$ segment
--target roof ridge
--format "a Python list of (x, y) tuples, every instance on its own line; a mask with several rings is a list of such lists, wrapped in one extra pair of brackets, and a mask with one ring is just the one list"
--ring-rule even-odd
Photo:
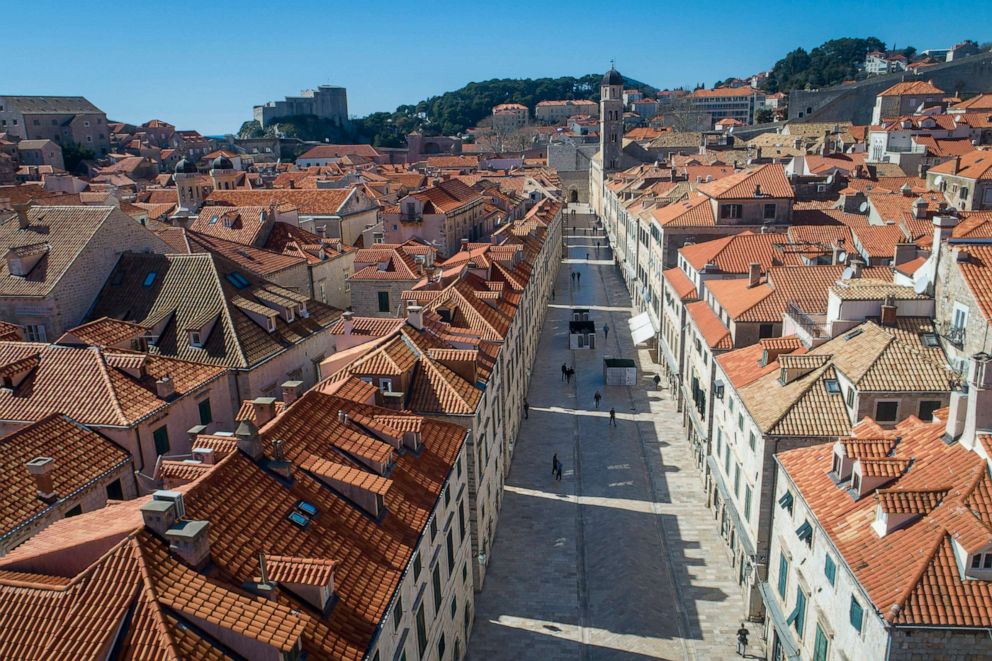
[(123, 426), (127, 426), (129, 420), (120, 403), (117, 390), (114, 385), (113, 380), (108, 370), (113, 369), (107, 362), (106, 357), (98, 347), (88, 347), (84, 350), (95, 353), (99, 372), (105, 383), (113, 395), (111, 399), (111, 405), (119, 416), (119, 420)]
[[(129, 536), (126, 540), (130, 541), (142, 581), (148, 594), (151, 598), (143, 601), (161, 633), (167, 650), (171, 654), (170, 658), (178, 661), (183, 658), (176, 649), (168, 626), (165, 622), (160, 604), (158, 600), (158, 592), (150, 574), (143, 548), (135, 536)], [(141, 600), (143, 595), (139, 594), (135, 597)]]
[(768, 430), (774, 430), (782, 421), (797, 405), (809, 392), (816, 383), (822, 378), (825, 373), (833, 367), (832, 361), (829, 361), (824, 364), (812, 370), (792, 383), (811, 375), (815, 375), (799, 392), (797, 397), (795, 397), (791, 403), (779, 416), (775, 418), (771, 424), (767, 425)]

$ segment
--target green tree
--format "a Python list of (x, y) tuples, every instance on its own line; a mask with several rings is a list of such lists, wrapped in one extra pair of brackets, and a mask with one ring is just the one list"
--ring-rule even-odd
[(83, 161), (90, 160), (95, 160), (96, 156), (95, 152), (90, 149), (82, 147), (75, 142), (62, 146), (63, 160), (66, 171), (73, 173), (77, 171)]

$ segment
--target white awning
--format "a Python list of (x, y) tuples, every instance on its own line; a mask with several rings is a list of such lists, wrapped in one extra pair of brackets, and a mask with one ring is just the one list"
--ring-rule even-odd
[(654, 336), (655, 331), (648, 312), (644, 312), (629, 319), (628, 322), (630, 328), (633, 341), (635, 345), (645, 341)]

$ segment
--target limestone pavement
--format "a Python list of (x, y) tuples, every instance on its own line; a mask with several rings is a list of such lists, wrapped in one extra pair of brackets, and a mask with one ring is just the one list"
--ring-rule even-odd
[[(605, 240), (581, 229), (566, 236), (569, 257), (562, 266), (545, 323), (529, 392), (530, 417), (522, 423), (516, 444), (484, 590), (477, 596), (476, 617), (467, 657), (473, 661), (508, 659), (721, 659), (735, 657), (736, 634), (743, 608), (735, 574), (711, 513), (705, 506), (701, 482), (669, 392), (656, 390), (652, 380), (657, 368), (644, 351), (635, 350), (629, 333), (630, 301)], [(597, 328), (596, 350), (568, 350), (567, 329), (572, 307), (588, 308)], [(635, 357), (640, 365), (638, 385), (606, 387), (601, 363), (606, 356)], [(752, 625), (749, 654), (763, 658), (757, 627)], [(552, 457), (556, 454), (565, 466), (561, 482), (552, 477)], [(577, 375), (567, 384), (561, 377), (561, 364), (573, 365)], [(609, 425), (609, 408), (616, 409), (617, 426)], [(582, 275), (573, 287), (570, 272)], [(605, 322), (611, 328), (607, 340), (602, 329)], [(604, 396), (597, 410), (594, 393)]]

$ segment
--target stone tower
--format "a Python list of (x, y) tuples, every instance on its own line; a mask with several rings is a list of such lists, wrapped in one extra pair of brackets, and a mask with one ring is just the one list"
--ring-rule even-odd
[(613, 66), (604, 76), (601, 83), (600, 120), (600, 153), (602, 158), (603, 172), (609, 172), (620, 169), (621, 165), (622, 138), (623, 134), (623, 78)]
[(203, 183), (205, 178), (199, 172), (193, 159), (182, 158), (177, 164), (173, 176), (176, 187), (178, 199), (178, 207), (177, 211), (179, 215), (189, 215), (194, 214), (200, 209), (205, 195)]

